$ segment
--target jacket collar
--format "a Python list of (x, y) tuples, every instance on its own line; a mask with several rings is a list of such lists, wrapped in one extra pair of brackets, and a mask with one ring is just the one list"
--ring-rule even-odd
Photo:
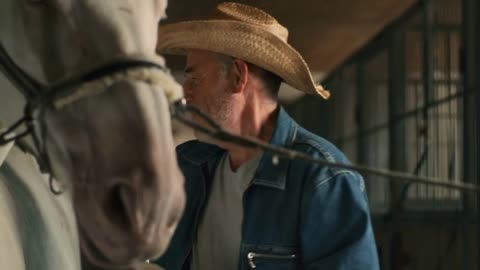
[[(285, 190), (287, 175), (287, 170), (289, 166), (289, 160), (287, 159), (279, 158), (269, 152), (265, 152), (261, 158), (253, 179), (252, 184), (259, 185)], [(200, 166), (206, 163), (212, 168), (216, 168), (216, 163), (225, 152), (226, 151), (214, 145), (209, 144), (196, 141), (192, 147), (188, 147), (181, 155), (188, 161)], [(289, 148), (292, 145), (295, 138), (298, 126), (292, 118), (287, 113), (280, 105), (274, 131), (271, 139), (269, 143), (273, 145), (285, 147)]]
[(201, 166), (208, 162), (212, 162), (216, 161), (226, 151), (214, 145), (202, 142), (196, 140), (194, 141), (188, 142), (182, 145), (185, 149), (185, 151), (180, 150), (179, 154), (186, 160), (196, 165)]
[[(290, 161), (288, 159), (280, 158), (269, 152), (264, 152), (264, 153), (260, 161), (253, 179), (252, 184), (265, 186), (284, 190), (286, 185), (287, 173)], [(276, 146), (280, 146), (289, 148), (295, 139), (298, 125), (295, 122), (287, 113), (284, 109), (280, 106), (274, 131), (271, 139), (269, 143)]]

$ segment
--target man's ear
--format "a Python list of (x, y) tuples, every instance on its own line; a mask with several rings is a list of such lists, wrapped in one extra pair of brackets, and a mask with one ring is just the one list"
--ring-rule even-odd
[(231, 75), (233, 80), (233, 87), (234, 93), (238, 93), (244, 90), (247, 84), (249, 71), (247, 62), (244, 61), (239, 59), (234, 59), (232, 67), (232, 71)]

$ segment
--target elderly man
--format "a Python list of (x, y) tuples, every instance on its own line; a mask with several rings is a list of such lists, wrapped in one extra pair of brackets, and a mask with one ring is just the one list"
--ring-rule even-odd
[[(185, 213), (166, 254), (156, 262), (169, 270), (192, 269), (196, 270), (257, 269), (287, 269), (374, 270), (379, 268), (363, 179), (357, 172), (312, 164), (307, 162), (279, 159), (270, 154), (215, 140), (198, 133), (198, 140), (185, 143), (177, 148), (178, 161), (186, 179), (187, 204)], [(329, 92), (313, 82), (309, 69), (302, 58), (287, 42), (288, 31), (268, 14), (256, 8), (236, 3), (223, 3), (218, 5), (208, 20), (182, 22), (161, 27), (160, 32), (162, 39), (158, 46), (159, 52), (187, 55), (186, 74), (184, 85), (185, 95), (188, 103), (201, 109), (227, 130), (237, 134), (255, 137), (263, 141), (297, 150), (333, 162), (349, 163), (346, 157), (329, 142), (305, 130), (290, 118), (277, 101), (278, 90), (282, 80), (300, 91), (328, 98)]]

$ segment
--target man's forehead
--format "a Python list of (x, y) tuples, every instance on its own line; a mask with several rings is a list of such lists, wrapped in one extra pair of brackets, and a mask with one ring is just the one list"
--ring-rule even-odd
[(217, 53), (205, 50), (191, 49), (192, 50), (187, 50), (187, 55), (186, 53), (187, 58), (185, 71), (193, 71), (196, 67), (201, 65), (202, 67), (209, 66), (213, 66), (213, 64), (215, 64), (219, 61)]

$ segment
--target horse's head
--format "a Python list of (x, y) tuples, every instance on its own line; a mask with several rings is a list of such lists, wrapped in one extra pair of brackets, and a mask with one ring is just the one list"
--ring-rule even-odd
[(0, 40), (5, 50), (22, 69), (46, 85), (72, 78), (77, 78), (64, 85), (59, 95), (49, 96), (35, 112), (35, 132), (39, 141), (40, 154), (44, 151), (49, 169), (56, 179), (71, 189), (84, 253), (93, 263), (109, 265), (131, 265), (139, 261), (160, 255), (167, 246), (184, 207), (183, 178), (176, 161), (170, 123), (169, 104), (173, 96), (178, 96), (180, 89), (167, 74), (159, 69), (141, 66), (111, 65), (98, 74), (86, 78), (92, 79), (87, 82), (76, 76), (105, 64), (127, 59), (147, 61), (163, 65), (162, 59), (155, 55), (158, 22), (165, 13), (166, 0), (11, 0), (2, 2), (0, 10)]

